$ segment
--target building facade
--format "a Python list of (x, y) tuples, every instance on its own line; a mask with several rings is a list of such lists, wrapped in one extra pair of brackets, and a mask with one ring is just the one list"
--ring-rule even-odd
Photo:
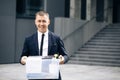
[[(118, 0), (9, 0), (1, 0), (0, 3), (0, 63), (12, 63), (19, 62), (20, 54), (21, 54), (24, 41), (25, 37), (26, 37), (34, 33), (36, 30), (34, 23), (34, 13), (40, 10), (46, 10), (50, 15), (51, 23), (49, 29), (59, 35), (60, 35), (63, 40), (64, 40), (65, 46), (68, 50), (70, 55), (74, 53), (74, 51), (80, 48), (80, 46), (84, 45), (87, 41), (101, 29), (106, 25), (120, 22), (120, 14), (119, 16), (120, 10), (120, 1)], [(78, 37), (79, 35), (79, 39)]]

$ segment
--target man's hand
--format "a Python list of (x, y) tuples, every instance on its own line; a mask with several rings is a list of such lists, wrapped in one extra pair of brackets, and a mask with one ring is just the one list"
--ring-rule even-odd
[(61, 54), (59, 57), (60, 61), (60, 64), (64, 64), (64, 58)]
[(26, 64), (27, 56), (23, 56), (21, 59), (21, 64), (25, 65)]

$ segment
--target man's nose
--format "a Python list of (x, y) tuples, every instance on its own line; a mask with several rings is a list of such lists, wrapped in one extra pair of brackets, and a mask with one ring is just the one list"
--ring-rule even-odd
[(43, 22), (40, 22), (40, 25), (43, 25)]

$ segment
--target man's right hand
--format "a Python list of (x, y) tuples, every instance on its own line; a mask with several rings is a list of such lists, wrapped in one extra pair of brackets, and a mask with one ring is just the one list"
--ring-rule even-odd
[(25, 65), (26, 64), (27, 56), (23, 56), (21, 59), (21, 64)]

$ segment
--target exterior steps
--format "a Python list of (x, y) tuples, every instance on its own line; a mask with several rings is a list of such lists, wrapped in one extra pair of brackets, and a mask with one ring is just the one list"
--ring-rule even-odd
[(120, 66), (120, 24), (114, 24), (107, 26), (99, 32), (90, 40), (82, 47), (72, 55), (71, 54), (70, 61), (67, 63), (78, 64), (93, 65), (109, 66)]

